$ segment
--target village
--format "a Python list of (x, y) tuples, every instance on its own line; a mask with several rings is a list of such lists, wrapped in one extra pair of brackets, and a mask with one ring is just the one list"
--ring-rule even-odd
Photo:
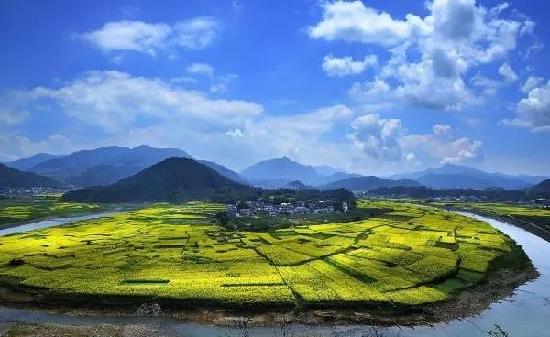
[(344, 212), (348, 212), (349, 207), (347, 202), (336, 202), (332, 200), (317, 200), (315, 201), (301, 201), (274, 203), (262, 201), (252, 201), (238, 202), (235, 204), (227, 205), (227, 212), (230, 217), (237, 217), (266, 216), (289, 215), (318, 214), (323, 213)]

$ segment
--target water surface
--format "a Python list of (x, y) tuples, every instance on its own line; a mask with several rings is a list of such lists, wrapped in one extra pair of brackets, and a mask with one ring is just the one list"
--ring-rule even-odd
[(18, 225), (0, 230), (0, 236), (4, 235), (27, 232), (30, 231), (40, 229), (67, 224), (93, 219), (108, 217), (116, 214), (121, 211), (107, 211), (109, 212), (104, 212), (68, 217), (62, 217), (44, 220)]

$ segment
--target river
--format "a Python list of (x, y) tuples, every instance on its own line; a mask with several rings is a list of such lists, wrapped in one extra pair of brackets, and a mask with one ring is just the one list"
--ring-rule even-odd
[[(460, 213), (489, 223), (511, 237), (520, 244), (531, 259), (541, 275), (538, 279), (519, 287), (511, 298), (493, 304), (489, 309), (477, 316), (462, 320), (455, 320), (430, 326), (384, 328), (385, 336), (414, 337), (487, 337), (486, 331), (494, 328), (495, 324), (499, 324), (512, 337), (550, 337), (550, 243), (522, 229), (500, 221), (467, 213)], [(127, 324), (147, 324), (153, 326), (165, 335), (183, 337), (236, 337), (240, 336), (261, 337), (284, 336), (310, 336), (321, 337), (328, 336), (349, 337), (372, 336), (365, 333), (370, 327), (353, 325), (337, 326), (305, 326), (297, 325), (285, 327), (285, 332), (279, 327), (254, 327), (245, 332), (241, 329), (224, 327), (200, 323), (191, 323), (163, 318), (103, 317), (79, 317), (36, 310), (18, 309), (0, 306), (0, 325), (16, 321), (51, 323), (75, 325), (108, 324), (122, 325)], [(62, 219), (57, 219), (57, 223), (46, 225), (56, 220), (48, 220), (10, 228), (12, 234), (17, 229), (23, 231), (63, 224)], [(6, 234), (2, 229), (0, 235)], [(78, 218), (70, 218), (74, 221)]]
[(50, 227), (63, 225), (93, 219), (108, 217), (116, 214), (120, 212), (120, 210), (116, 210), (114, 211), (102, 212), (83, 215), (78, 216), (64, 217), (48, 219), (30, 223), (25, 224), (17, 225), (0, 230), (0, 236), (31, 231), (33, 230), (42, 229)]

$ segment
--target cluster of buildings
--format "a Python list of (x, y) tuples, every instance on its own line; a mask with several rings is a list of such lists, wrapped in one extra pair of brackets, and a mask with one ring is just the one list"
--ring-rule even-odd
[(59, 193), (63, 192), (62, 190), (49, 188), (37, 187), (32, 188), (0, 188), (0, 198), (18, 198), (25, 199), (27, 198), (32, 199), (32, 197), (38, 195), (55, 193)]
[(230, 216), (237, 217), (262, 216), (291, 215), (296, 215), (318, 213), (331, 213), (339, 210), (346, 212), (348, 211), (348, 206), (347, 202), (342, 202), (341, 207), (335, 207), (335, 202), (331, 200), (320, 200), (318, 201), (310, 201), (282, 202), (278, 204), (262, 201), (252, 201), (240, 202), (234, 205), (227, 205), (227, 211)]

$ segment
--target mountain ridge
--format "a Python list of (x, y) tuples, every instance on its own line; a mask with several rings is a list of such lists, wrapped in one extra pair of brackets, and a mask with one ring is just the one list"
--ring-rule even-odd
[(499, 173), (491, 173), (475, 168), (452, 164), (447, 164), (441, 167), (425, 169), (420, 171), (401, 174), (391, 176), (390, 178), (399, 179), (403, 178), (416, 180), (423, 185), (430, 188), (441, 189), (455, 189), (459, 188), (474, 189), (499, 188), (510, 189), (524, 189), (533, 186), (537, 178), (533, 176), (529, 179), (523, 176), (516, 176)]
[(411, 179), (397, 179), (397, 180), (381, 178), (374, 176), (362, 176), (360, 177), (355, 177), (339, 180), (326, 184), (321, 187), (323, 189), (330, 189), (343, 188), (351, 191), (362, 192), (374, 190), (379, 188), (400, 187), (416, 187), (423, 186), (416, 181)]

